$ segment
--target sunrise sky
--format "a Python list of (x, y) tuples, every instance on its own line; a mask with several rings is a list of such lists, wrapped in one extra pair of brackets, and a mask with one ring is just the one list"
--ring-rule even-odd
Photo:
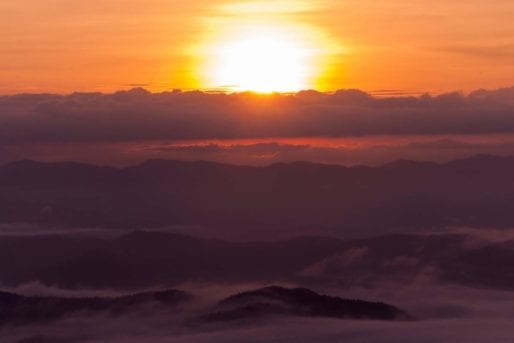
[(440, 0), (387, 0), (304, 1), (286, 0), (238, 1), (216, 0), (206, 1), (158, 0), (136, 1), (107, 0), (74, 1), (64, 0), (0, 1), (0, 93), (39, 92), (111, 91), (138, 86), (154, 91), (173, 89), (219, 89), (229, 91), (295, 91), (308, 88), (329, 91), (344, 88), (356, 88), (371, 92), (395, 90), (399, 94), (422, 92), (440, 93), (454, 90), (469, 91), (479, 88), (497, 88), (511, 85), (514, 79), (514, 2), (505, 0), (473, 0), (452, 2)]
[(375, 343), (394, 342), (483, 343), (514, 342), (514, 0), (0, 0), (0, 342), (174, 342)]

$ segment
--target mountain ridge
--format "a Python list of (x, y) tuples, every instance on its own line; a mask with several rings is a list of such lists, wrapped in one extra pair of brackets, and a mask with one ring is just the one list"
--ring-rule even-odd
[(0, 223), (28, 222), (44, 226), (118, 228), (127, 230), (176, 226), (194, 226), (217, 233), (221, 237), (236, 236), (253, 240), (263, 237), (273, 238), (324, 233), (344, 238), (385, 234), (437, 227), (454, 226), (502, 228), (514, 227), (514, 158), (489, 155), (477, 155), (470, 158), (453, 161), (443, 164), (402, 160), (376, 167), (354, 166), (350, 167), (299, 162), (287, 164), (276, 164), (265, 167), (240, 166), (201, 161), (156, 160), (125, 168), (104, 167), (69, 162), (51, 163), (21, 161), (0, 168)]
[(72, 160), (56, 161), (42, 161), (31, 159), (26, 159), (16, 160), (0, 165), (0, 168), (12, 166), (33, 164), (34, 165), (61, 165), (92, 166), (102, 168), (117, 170), (122, 170), (146, 165), (171, 164), (175, 164), (194, 165), (203, 164), (215, 166), (222, 166), (245, 167), (255, 169), (266, 169), (266, 168), (292, 165), (307, 166), (318, 166), (335, 167), (343, 169), (351, 169), (368, 168), (375, 169), (391, 165), (410, 163), (414, 164), (443, 166), (449, 164), (481, 160), (491, 160), (495, 161), (502, 160), (508, 160), (513, 161), (514, 155), (505, 155), (481, 154), (475, 154), (465, 158), (461, 158), (444, 162), (437, 162), (426, 160), (397, 159), (378, 165), (373, 166), (361, 164), (347, 166), (342, 164), (322, 163), (298, 160), (299, 161), (271, 163), (265, 166), (257, 166), (241, 164), (236, 164), (224, 163), (206, 160), (190, 160), (168, 159), (159, 158), (155, 159), (148, 159), (139, 163), (134, 164), (123, 167), (117, 167), (104, 164), (97, 164), (81, 162), (77, 162)]

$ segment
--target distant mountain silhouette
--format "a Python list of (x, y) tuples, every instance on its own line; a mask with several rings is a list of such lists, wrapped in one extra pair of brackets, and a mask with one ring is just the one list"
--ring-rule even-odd
[(514, 227), (514, 158), (480, 155), (443, 164), (407, 161), (400, 161), (377, 167), (348, 167), (307, 163), (274, 164), (268, 167), (245, 167), (206, 162), (189, 162), (158, 160), (149, 161), (139, 165), (121, 169), (66, 162), (59, 163), (17, 162), (0, 167), (0, 223), (27, 222), (48, 225), (83, 227), (111, 227), (132, 229), (176, 225), (192, 225), (216, 228), (217, 232), (240, 237), (267, 237), (285, 232), (292, 236), (307, 228), (316, 228), (343, 237), (395, 232), (402, 230), (447, 225), (493, 227)]
[(175, 287), (184, 282), (259, 282), (272, 283), (286, 281), (308, 286), (332, 284), (342, 288), (353, 286), (374, 287), (385, 281), (403, 284), (411, 282), (419, 277), (477, 287), (514, 290), (513, 267), (508, 261), (514, 260), (514, 243), (475, 242), (464, 234), (404, 235), (391, 235), (374, 238), (344, 241), (330, 238), (308, 237), (272, 242), (256, 242), (238, 243), (190, 237), (176, 234), (139, 231), (116, 238), (107, 239), (73, 236), (0, 237), (0, 284), (14, 286), (34, 281), (66, 288), (100, 288), (137, 289), (159, 285)]
[(4, 292), (0, 292), (0, 325), (5, 324), (29, 324), (35, 322), (59, 319), (72, 314), (94, 314), (100, 312), (109, 312), (113, 314), (120, 315), (125, 314), (131, 311), (136, 307), (148, 303), (154, 303), (174, 308), (173, 307), (189, 300), (193, 297), (186, 292), (175, 290), (168, 290), (166, 291), (139, 293), (131, 295), (109, 298), (105, 297), (77, 298), (50, 297), (38, 296), (25, 296)]
[(202, 317), (202, 321), (213, 322), (220, 322), (263, 318), (273, 316), (291, 316), (337, 318), (344, 319), (402, 320), (409, 319), (409, 315), (396, 307), (382, 303), (369, 302), (360, 300), (350, 300), (318, 294), (310, 290), (303, 288), (291, 289), (273, 286), (231, 296), (220, 302), (212, 312)]

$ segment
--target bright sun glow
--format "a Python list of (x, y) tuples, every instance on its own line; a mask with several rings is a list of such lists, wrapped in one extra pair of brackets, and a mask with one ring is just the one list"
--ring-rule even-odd
[(311, 49), (302, 45), (294, 36), (281, 31), (262, 28), (225, 42), (214, 48), (214, 65), (210, 66), (211, 82), (217, 86), (236, 91), (274, 92), (272, 91), (283, 92), (297, 91), (309, 87), (313, 72), (311, 65)]

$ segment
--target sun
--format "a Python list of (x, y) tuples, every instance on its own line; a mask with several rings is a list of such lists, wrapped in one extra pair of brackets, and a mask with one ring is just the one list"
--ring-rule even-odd
[(199, 89), (210, 91), (270, 93), (274, 92), (287, 93), (310, 89), (326, 90), (333, 66), (340, 66), (340, 57), (347, 52), (325, 32), (319, 28), (303, 23), (284, 20), (268, 20), (264, 21), (231, 15), (220, 19), (206, 22), (203, 32), (196, 41), (191, 43), (187, 51), (190, 57), (191, 80), (198, 85)]
[(271, 29), (261, 28), (234, 38), (220, 44), (213, 49), (214, 62), (211, 66), (209, 72), (212, 84), (222, 88), (238, 91), (250, 91), (266, 93), (273, 92), (292, 92), (301, 90), (309, 87), (313, 72), (310, 61), (311, 55), (311, 50), (303, 44), (293, 35)]

